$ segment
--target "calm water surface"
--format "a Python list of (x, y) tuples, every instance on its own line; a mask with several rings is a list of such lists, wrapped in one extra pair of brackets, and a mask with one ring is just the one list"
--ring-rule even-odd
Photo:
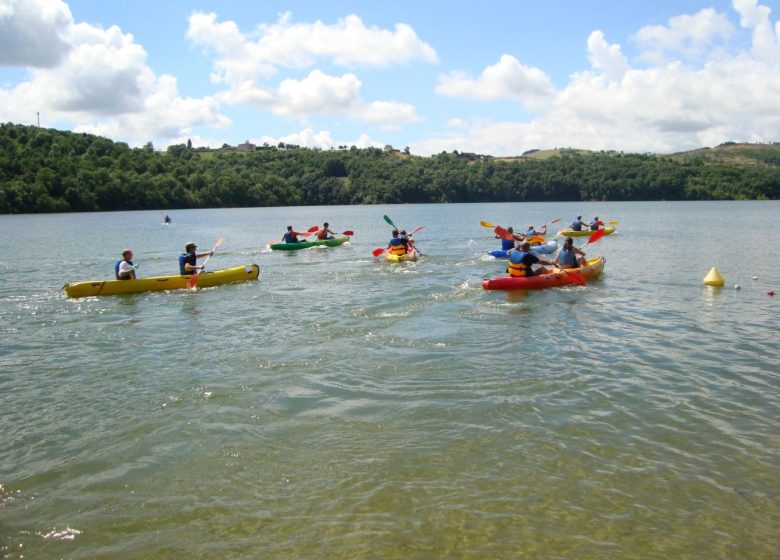
[[(141, 212), (0, 217), (0, 556), (10, 558), (573, 558), (780, 559), (780, 357), (778, 347), (779, 293), (778, 202), (423, 205), (171, 211), (174, 226), (163, 226), (161, 212)], [(503, 273), (501, 263), (482, 256), (500, 243), (478, 221), (523, 227), (560, 217), (568, 223), (577, 214), (619, 220), (618, 232), (586, 248), (590, 256), (606, 256), (605, 274), (586, 286), (510, 294), (481, 290), (481, 279)], [(60, 288), (68, 281), (109, 278), (121, 249), (132, 247), (143, 276), (176, 273), (176, 257), (190, 239), (207, 251), (219, 236), (226, 241), (210, 262), (213, 269), (255, 262), (262, 268), (259, 281), (203, 290), (68, 300)], [(290, 224), (303, 229), (324, 221), (357, 232), (348, 246), (283, 254), (265, 249)], [(371, 257), (371, 250), (388, 242), (384, 213), (406, 229), (426, 225), (417, 238), (423, 260), (393, 267)], [(710, 266), (717, 266), (727, 281), (720, 291), (701, 285)]]

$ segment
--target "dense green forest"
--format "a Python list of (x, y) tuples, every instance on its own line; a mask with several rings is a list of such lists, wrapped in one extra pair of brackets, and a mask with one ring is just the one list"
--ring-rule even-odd
[(98, 136), (7, 123), (0, 125), (0, 213), (14, 213), (256, 206), (450, 202), (732, 199), (778, 199), (780, 195), (780, 145), (725, 144), (715, 149), (664, 156), (560, 149), (544, 153), (534, 150), (513, 159), (454, 152), (420, 157), (387, 148), (317, 150), (282, 144), (245, 151), (224, 147), (220, 149), (193, 149), (184, 145), (171, 146), (161, 153), (148, 148), (136, 148)]

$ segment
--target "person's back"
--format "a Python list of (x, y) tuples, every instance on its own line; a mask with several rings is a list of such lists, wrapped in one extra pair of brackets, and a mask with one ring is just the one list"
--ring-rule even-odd
[(556, 258), (556, 263), (559, 268), (576, 268), (578, 263), (576, 255), (572, 249), (565, 244), (560, 250)]
[(287, 231), (283, 236), (285, 243), (295, 243), (300, 241), (297, 236), (297, 232), (292, 229), (292, 226), (288, 226)]
[(576, 220), (570, 225), (570, 229), (574, 231), (582, 231), (583, 224), (584, 226), (585, 224), (581, 221), (581, 217), (582, 216), (578, 215)]
[(407, 253), (407, 239), (401, 236), (397, 230), (393, 230), (392, 234), (393, 236), (388, 244), (388, 248), (391, 254), (396, 255), (403, 255)]
[(531, 267), (536, 262), (538, 262), (538, 258), (531, 253), (523, 250), (514, 249), (509, 251), (508, 256), (509, 261), (508, 268), (509, 275), (513, 277), (518, 277), (533, 276), (534, 273)]

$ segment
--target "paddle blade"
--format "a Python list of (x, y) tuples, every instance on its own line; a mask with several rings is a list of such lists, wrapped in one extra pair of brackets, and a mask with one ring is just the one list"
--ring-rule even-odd
[(614, 225), (618, 225), (619, 222), (616, 220), (612, 220), (608, 222), (609, 224)]
[(507, 240), (514, 241), (514, 239), (513, 235), (506, 230), (500, 226), (496, 226), (494, 229), (495, 234), (502, 238)]
[(425, 228), (425, 226), (420, 226), (418, 227), (410, 233), (409, 232), (408, 236), (411, 236)]
[(312, 226), (306, 230), (310, 233), (311, 233), (315, 232), (319, 230), (319, 226)]
[(354, 235), (354, 231), (350, 230), (349, 230), (342, 232), (342, 235), (348, 236), (352, 236)]
[(551, 225), (559, 222), (560, 220), (560, 218), (557, 218), (549, 222), (545, 225)]
[(601, 229), (594, 232), (594, 233), (590, 235), (587, 242), (586, 241), (586, 245), (592, 243), (593, 243), (603, 237), (606, 233), (604, 229)]
[(384, 215), (384, 219), (388, 224), (397, 229), (397, 227), (390, 218), (386, 215)]
[(493, 229), (492, 228), (496, 227), (495, 225), (489, 222), (485, 221), (480, 221), (480, 225), (483, 227), (489, 228)]
[(385, 250), (385, 248), (378, 248), (372, 251), (372, 255), (375, 257), (377, 257), (382, 254)]

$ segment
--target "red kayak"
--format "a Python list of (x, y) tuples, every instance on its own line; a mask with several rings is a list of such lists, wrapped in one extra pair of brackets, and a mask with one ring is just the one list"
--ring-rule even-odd
[(605, 257), (596, 257), (588, 261), (586, 266), (574, 269), (566, 269), (566, 271), (556, 268), (549, 269), (546, 273), (529, 277), (516, 277), (506, 276), (487, 279), (482, 282), (483, 288), (487, 290), (535, 290), (574, 284), (583, 284), (585, 280), (599, 275), (603, 270), (605, 262)]

